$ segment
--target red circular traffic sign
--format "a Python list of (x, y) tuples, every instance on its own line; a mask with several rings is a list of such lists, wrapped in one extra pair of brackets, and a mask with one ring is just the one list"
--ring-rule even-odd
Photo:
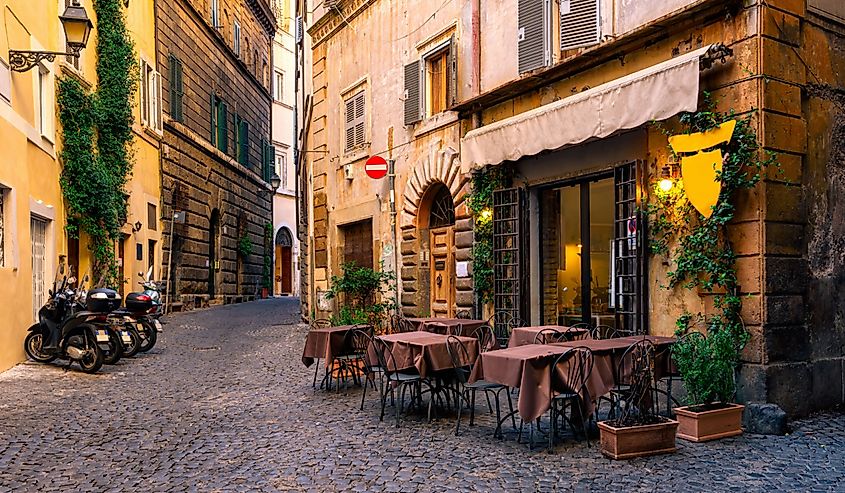
[(388, 169), (388, 164), (386, 160), (379, 156), (372, 156), (365, 162), (365, 171), (368, 176), (374, 179), (380, 179), (387, 175)]

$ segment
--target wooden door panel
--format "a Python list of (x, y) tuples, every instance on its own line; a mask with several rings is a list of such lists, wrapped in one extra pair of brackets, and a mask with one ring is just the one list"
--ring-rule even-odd
[(454, 295), (455, 291), (454, 240), (454, 231), (452, 227), (448, 227), (430, 231), (430, 247), (431, 253), (430, 276), (431, 295), (430, 300), (431, 316), (438, 317), (449, 317), (453, 316)]

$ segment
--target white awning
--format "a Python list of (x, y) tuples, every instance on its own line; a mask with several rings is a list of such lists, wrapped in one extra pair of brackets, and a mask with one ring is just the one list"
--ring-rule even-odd
[(698, 107), (700, 59), (713, 45), (696, 50), (580, 93), (468, 132), (461, 142), (461, 160), (463, 173), (488, 165), (494, 165), (570, 145), (581, 143), (591, 138), (604, 138), (620, 130), (635, 128), (652, 120), (664, 120), (684, 111), (695, 111)]

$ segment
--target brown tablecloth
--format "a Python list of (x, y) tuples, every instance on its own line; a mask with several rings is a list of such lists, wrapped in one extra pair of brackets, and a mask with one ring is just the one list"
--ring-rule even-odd
[[(454, 318), (446, 318), (427, 317), (423, 318), (406, 318), (418, 331), (424, 331), (442, 334), (451, 334), (469, 337), (473, 335), (473, 331), (478, 327), (487, 323), (483, 320), (462, 319)], [(455, 328), (460, 325), (462, 328), (460, 334), (455, 334)]]
[[(484, 380), (520, 388), (518, 403), (519, 413), (523, 420), (530, 421), (542, 416), (549, 408), (552, 392), (557, 393), (561, 389), (553, 389), (549, 369), (555, 358), (573, 347), (586, 347), (592, 349), (594, 359), (593, 368), (587, 379), (585, 387), (586, 392), (581, 395), (589, 413), (593, 412), (595, 400), (609, 392), (615, 385), (615, 370), (617, 360), (632, 343), (642, 340), (643, 336), (621, 338), (604, 340), (578, 340), (548, 345), (530, 344), (483, 353), (473, 369), (470, 381)], [(657, 347), (656, 378), (661, 378), (661, 368), (668, 368), (668, 348), (676, 339), (667, 337), (647, 336)], [(560, 382), (566, 386), (567, 369), (562, 367), (557, 369)]]
[(537, 334), (546, 329), (552, 329), (566, 334), (568, 340), (581, 340), (589, 337), (589, 330), (582, 328), (571, 328), (563, 326), (548, 325), (546, 326), (517, 327), (512, 330), (508, 344), (508, 348), (530, 344), (534, 344)]
[[(422, 377), (426, 377), (430, 372), (455, 368), (447, 349), (447, 340), (448, 336), (421, 331), (379, 336), (390, 348), (395, 360), (395, 365), (390, 363), (389, 358), (385, 356), (385, 362), (389, 365), (389, 370), (398, 371), (406, 371), (414, 368)], [(479, 345), (477, 339), (470, 337), (457, 337), (467, 350), (466, 362), (460, 351), (458, 356), (461, 360), (461, 366), (470, 366), (477, 360), (479, 352)], [(372, 362), (378, 361), (375, 349), (371, 344), (369, 358)]]
[(303, 352), (302, 361), (306, 366), (310, 366), (317, 359), (323, 359), (325, 363), (326, 367), (330, 367), (332, 361), (335, 355), (341, 355), (346, 349), (346, 337), (348, 332), (356, 327), (352, 325), (341, 326), (311, 329), (307, 335)]
[(676, 340), (674, 337), (654, 336), (632, 336), (599, 340), (593, 340), (571, 341), (552, 344), (564, 347), (588, 347), (594, 354), (594, 368), (599, 365), (599, 359), (603, 359), (610, 369), (612, 375), (626, 349), (632, 345), (644, 339), (651, 341), (655, 346), (655, 379), (660, 379), (673, 370), (669, 349)]

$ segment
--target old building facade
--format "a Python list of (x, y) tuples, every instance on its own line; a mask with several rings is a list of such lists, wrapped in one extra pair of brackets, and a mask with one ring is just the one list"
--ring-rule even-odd
[[(497, 261), (497, 309), (507, 309), (533, 325), (587, 321), (658, 334), (671, 334), (680, 313), (713, 313), (712, 295), (662, 289), (669, 268), (664, 259), (645, 250), (647, 225), (638, 212), (670, 159), (666, 131), (679, 131), (677, 114), (702, 108), (703, 93), (710, 93), (717, 110), (750, 117), (763, 148), (777, 154), (781, 172), (770, 172), (754, 190), (737, 196), (737, 212), (730, 229), (743, 301), (743, 319), (751, 335), (740, 372), (738, 400), (776, 402), (793, 416), (845, 402), (842, 236), (843, 221), (836, 204), (842, 198), (840, 137), (845, 56), (845, 10), (831, 0), (772, 0), (760, 1), (670, 0), (638, 2), (623, 0), (418, 2), (410, 1), (344, 0), (305, 8), (315, 16), (306, 26), (312, 45), (311, 77), (313, 102), (306, 117), (300, 172), (305, 191), (303, 280), (307, 283), (306, 311), (315, 317), (327, 314), (333, 307), (320, 296), (344, 262), (351, 259), (398, 272), (398, 297), (405, 314), (445, 316), (474, 305), (471, 276), (473, 225), (465, 201), (473, 171), (503, 164), (514, 170), (514, 188), (498, 195), (492, 217), (503, 227), (493, 243), (515, 249)], [(373, 154), (395, 161), (395, 180), (372, 180), (363, 175), (363, 161)]]
[(296, 179), (294, 159), (294, 105), (295, 37), (294, 0), (273, 0), (273, 8), (277, 23), (277, 31), (274, 38), (273, 61), (273, 82), (272, 144), (275, 150), (274, 171), (280, 180), (280, 186), (274, 193), (273, 214), (274, 233), (273, 246), (273, 294), (297, 295), (299, 291), (299, 244), (296, 219)]
[(260, 289), (264, 256), (273, 254), (267, 251), (266, 224), (272, 224), (272, 191), (269, 186), (274, 160), (271, 142), (271, 97), (272, 47), (276, 22), (267, 0), (178, 0), (156, 3), (157, 54), (163, 68), (161, 72), (164, 118), (162, 157), (162, 192), (165, 218), (163, 268), (174, 300), (191, 306), (251, 299)]

